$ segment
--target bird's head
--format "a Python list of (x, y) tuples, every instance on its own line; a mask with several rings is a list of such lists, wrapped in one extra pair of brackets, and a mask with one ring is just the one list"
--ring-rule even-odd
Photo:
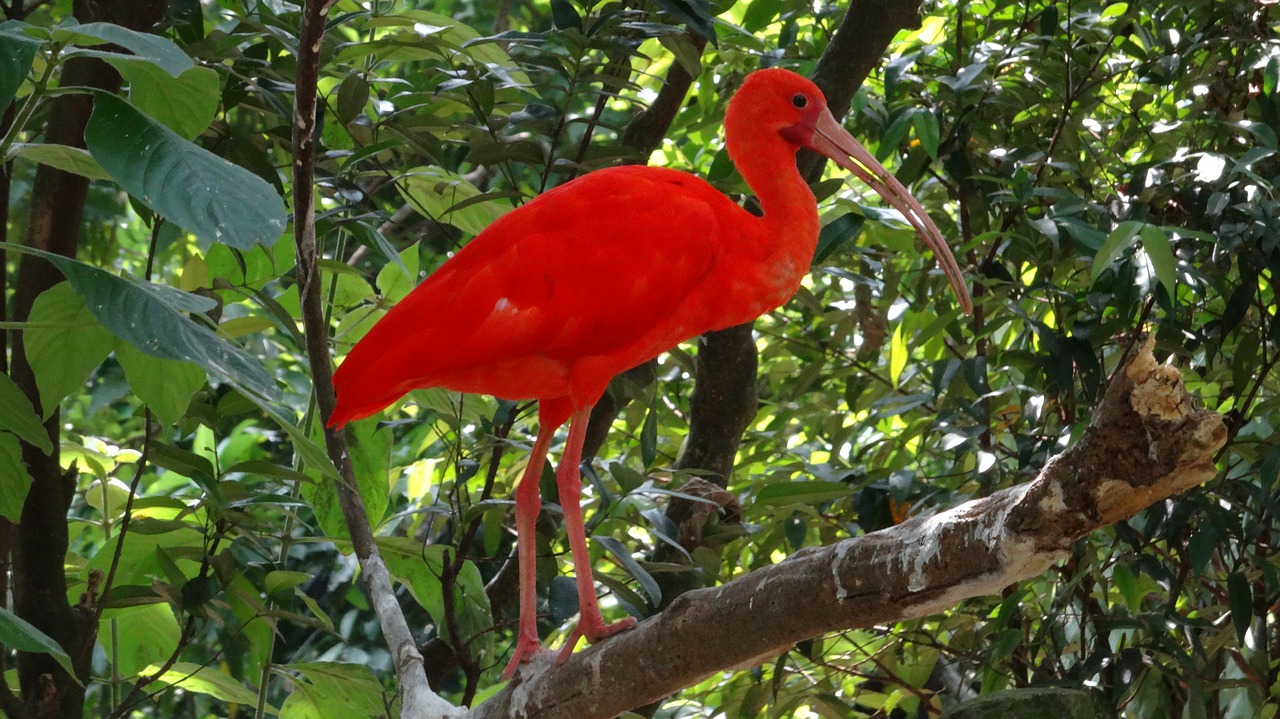
[[(966, 313), (972, 313), (972, 304), (963, 275), (941, 233), (915, 198), (856, 140), (835, 120), (820, 89), (811, 81), (789, 70), (775, 68), (756, 71), (748, 76), (729, 104), (725, 122), (730, 142), (729, 153), (741, 169), (738, 154), (756, 152), (774, 136), (783, 140), (790, 154), (802, 146), (824, 155), (861, 179), (904, 216), (917, 231), (937, 258)], [(734, 146), (733, 139), (744, 141), (744, 145)]]

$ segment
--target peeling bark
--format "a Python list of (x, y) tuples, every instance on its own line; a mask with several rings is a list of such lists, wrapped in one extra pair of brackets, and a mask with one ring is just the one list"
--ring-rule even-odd
[(629, 631), (571, 657), (561, 668), (547, 662), (526, 666), (513, 682), (470, 714), (474, 717), (602, 719), (658, 699), (720, 670), (753, 665), (806, 639), (825, 633), (932, 615), (971, 597), (996, 594), (1015, 582), (1032, 578), (1068, 555), (1071, 545), (1089, 532), (1131, 516), (1147, 506), (1210, 479), (1216, 472), (1212, 457), (1228, 436), (1221, 414), (1194, 408), (1174, 369), (1156, 365), (1148, 338), (1118, 371), (1080, 441), (1050, 460), (1034, 480), (931, 516), (913, 518), (889, 529), (796, 553), (787, 560), (721, 586), (687, 592), (663, 612)]

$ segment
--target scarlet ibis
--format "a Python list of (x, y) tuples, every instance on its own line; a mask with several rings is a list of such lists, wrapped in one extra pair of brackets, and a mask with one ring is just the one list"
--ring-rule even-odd
[(327, 424), (337, 426), (376, 413), (412, 389), (428, 387), (538, 401), (539, 428), (530, 459), (516, 490), (520, 600), (520, 633), (505, 676), (541, 649), (536, 622), (534, 526), (540, 508), (539, 479), (554, 431), (568, 420), (569, 432), (556, 476), (576, 578), (581, 619), (559, 656), (564, 661), (582, 636), (593, 643), (635, 625), (632, 618), (606, 624), (597, 602), (579, 502), (581, 452), (589, 415), (611, 378), (698, 334), (747, 322), (783, 304), (794, 294), (810, 265), (820, 228), (815, 198), (796, 168), (795, 154), (803, 146), (824, 154), (863, 180), (903, 214), (933, 251), (966, 312), (972, 309), (964, 279), (946, 243), (919, 203), (834, 119), (818, 86), (787, 69), (766, 69), (750, 74), (729, 104), (725, 119), (727, 152), (763, 208), (761, 217), (746, 211), (698, 177), (670, 169), (630, 166), (598, 170), (549, 191), (495, 221), (398, 303), (350, 351), (333, 376), (338, 402)]

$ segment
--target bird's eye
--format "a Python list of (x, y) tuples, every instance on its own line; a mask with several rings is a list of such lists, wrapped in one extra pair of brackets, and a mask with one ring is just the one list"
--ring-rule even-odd
[(808, 99), (805, 95), (801, 94), (796, 94), (792, 99), (792, 103), (794, 107), (801, 109), (806, 107), (808, 103)]

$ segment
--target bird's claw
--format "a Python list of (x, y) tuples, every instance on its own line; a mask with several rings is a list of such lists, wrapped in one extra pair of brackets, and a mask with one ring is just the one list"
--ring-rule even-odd
[(633, 628), (637, 623), (635, 617), (627, 617), (609, 625), (598, 619), (594, 622), (580, 621), (571, 633), (557, 656), (556, 665), (562, 665), (571, 656), (580, 638), (585, 637), (592, 645), (606, 638)]
[(520, 634), (511, 658), (502, 674), (502, 679), (509, 679), (513, 677), (521, 665), (532, 661), (540, 655), (545, 655), (551, 653), (542, 647), (540, 642), (536, 636), (531, 637)]

